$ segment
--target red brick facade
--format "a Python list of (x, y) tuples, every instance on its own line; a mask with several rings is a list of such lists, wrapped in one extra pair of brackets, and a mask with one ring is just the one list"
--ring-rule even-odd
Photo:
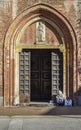
[[(46, 37), (46, 41), (49, 45), (48, 46), (58, 45), (58, 43), (63, 44), (65, 48), (65, 51), (61, 48), (65, 55), (64, 56), (66, 65), (65, 66), (64, 72), (65, 78), (64, 82), (65, 96), (68, 96), (72, 98), (75, 102), (76, 104), (77, 100), (77, 96), (80, 95), (81, 91), (80, 92), (81, 86), (81, 53), (80, 55), (81, 42), (80, 33), (81, 35), (80, 24), (81, 17), (80, 14), (81, 11), (80, 6), (81, 6), (78, 0), (5, 0), (1, 0), (0, 3), (0, 104), (5, 106), (9, 106), (14, 104), (15, 96), (15, 83), (16, 81), (15, 77), (16, 69), (15, 60), (16, 51), (19, 51), (21, 45), (22, 45), (22, 47), (24, 42), (24, 46), (29, 46), (29, 48), (34, 48), (36, 47), (32, 45), (36, 42), (35, 34), (36, 30), (36, 22), (42, 20), (46, 22), (46, 30), (47, 32)], [(50, 45), (50, 43), (52, 44), (54, 45)], [(38, 48), (42, 48), (42, 45), (41, 47)]]

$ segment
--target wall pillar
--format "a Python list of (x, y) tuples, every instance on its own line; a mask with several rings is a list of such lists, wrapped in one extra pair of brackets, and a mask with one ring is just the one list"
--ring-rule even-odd
[(19, 51), (16, 51), (15, 54), (15, 65), (14, 63), (15, 69), (15, 82), (14, 95), (14, 105), (18, 105), (20, 103), (19, 98)]

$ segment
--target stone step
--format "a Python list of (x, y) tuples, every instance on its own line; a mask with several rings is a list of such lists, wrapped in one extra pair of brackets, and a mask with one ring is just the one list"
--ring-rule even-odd
[(46, 107), (50, 106), (50, 103), (48, 102), (31, 102), (27, 104), (26, 103), (22, 103), (21, 106), (26, 106), (39, 107), (44, 107), (48, 106)]
[(32, 102), (28, 105), (30, 106), (43, 107), (45, 107), (51, 105), (47, 102)]

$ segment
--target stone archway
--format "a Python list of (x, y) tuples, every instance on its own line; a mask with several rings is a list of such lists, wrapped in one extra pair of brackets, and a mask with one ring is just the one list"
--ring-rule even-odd
[[(64, 79), (65, 77), (64, 84), (64, 92), (66, 93), (66, 97), (67, 96), (73, 97), (73, 95), (76, 91), (77, 87), (77, 81), (76, 62), (76, 53), (77, 49), (76, 44), (76, 39), (74, 31), (71, 25), (65, 17), (55, 9), (51, 6), (47, 4), (41, 3), (35, 5), (30, 7), (21, 14), (15, 19), (11, 25), (8, 30), (5, 38), (4, 49), (4, 106), (8, 106), (14, 104), (15, 93), (15, 89), (17, 89), (19, 88), (15, 86), (15, 82), (18, 83), (18, 79), (16, 82), (15, 79), (15, 66), (16, 66), (15, 61), (15, 52), (17, 51), (16, 49), (19, 39), (19, 38), (27, 27), (33, 23), (43, 19), (52, 29), (50, 30), (54, 30), (53, 29), (57, 32), (58, 32), (58, 38), (62, 44), (61, 51), (64, 51), (64, 59), (66, 63), (65, 65), (64, 72)], [(36, 47), (41, 48), (45, 48), (45, 46), (43, 46), (39, 47), (39, 45)], [(48, 48), (54, 47), (50, 45)], [(30, 46), (24, 46), (25, 47), (31, 48), (30, 47)], [(16, 57), (18, 57), (18, 53), (16, 53)], [(34, 48), (35, 48), (35, 46), (31, 46)], [(16, 62), (17, 63), (18, 63), (18, 59)], [(17, 70), (18, 72), (18, 69), (16, 68)], [(23, 44), (22, 47), (23, 48)], [(64, 50), (65, 48), (65, 52)], [(21, 47), (20, 48), (21, 50)]]

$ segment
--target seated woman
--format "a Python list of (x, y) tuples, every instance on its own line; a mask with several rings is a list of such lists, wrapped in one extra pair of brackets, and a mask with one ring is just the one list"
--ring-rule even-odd
[(59, 93), (56, 97), (57, 106), (58, 105), (64, 105), (64, 101), (65, 99), (63, 94), (62, 91), (59, 90)]

